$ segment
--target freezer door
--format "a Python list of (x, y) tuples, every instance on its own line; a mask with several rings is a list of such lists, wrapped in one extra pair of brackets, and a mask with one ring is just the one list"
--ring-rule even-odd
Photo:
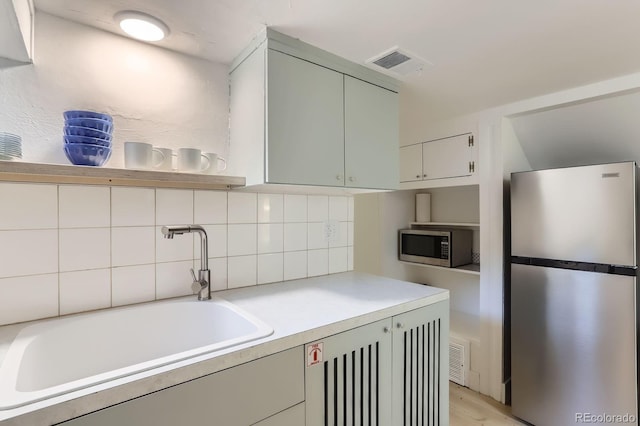
[(512, 411), (514, 415), (536, 425), (567, 425), (581, 423), (576, 416), (582, 413), (617, 415), (633, 415), (636, 421), (629, 424), (637, 424), (636, 357), (635, 277), (547, 268), (536, 266), (512, 264)]
[(635, 241), (635, 202), (636, 163), (629, 162), (511, 174), (512, 255), (517, 256), (631, 266), (636, 266)]

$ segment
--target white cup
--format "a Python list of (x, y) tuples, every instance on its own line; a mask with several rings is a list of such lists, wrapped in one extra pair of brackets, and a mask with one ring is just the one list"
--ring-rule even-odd
[[(192, 172), (199, 173), (206, 169), (210, 167), (210, 162), (208, 158), (203, 155), (200, 149), (188, 148), (179, 148), (178, 153), (178, 171), (183, 172)], [(202, 158), (204, 158), (207, 160), (204, 166), (203, 163)]]
[(153, 157), (153, 153), (157, 152), (161, 162), (165, 160), (164, 154), (160, 151), (152, 146), (151, 144), (138, 142), (125, 142), (124, 146), (125, 150), (125, 168), (132, 169), (141, 169), (143, 170), (150, 169), (154, 166)]
[[(208, 159), (209, 163), (208, 167), (203, 170), (203, 173), (213, 175), (220, 171), (224, 171), (227, 167), (226, 160), (215, 153), (205, 153), (201, 155), (207, 159)], [(220, 169), (220, 163), (222, 163), (222, 167)]]
[(156, 170), (167, 171), (173, 171), (173, 153), (172, 149), (154, 147), (153, 154), (158, 154), (153, 156), (154, 166), (152, 167)]

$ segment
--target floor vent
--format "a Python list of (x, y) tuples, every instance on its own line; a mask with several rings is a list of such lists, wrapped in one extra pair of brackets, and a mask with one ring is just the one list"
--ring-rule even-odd
[(428, 66), (433, 65), (425, 60), (420, 58), (416, 55), (405, 50), (401, 49), (396, 46), (364, 62), (372, 68), (396, 76), (406, 76), (413, 73), (418, 73)]
[(463, 386), (467, 386), (469, 366), (469, 360), (470, 342), (467, 340), (460, 339), (450, 335), (449, 352), (449, 359), (450, 363), (449, 370), (449, 380)]

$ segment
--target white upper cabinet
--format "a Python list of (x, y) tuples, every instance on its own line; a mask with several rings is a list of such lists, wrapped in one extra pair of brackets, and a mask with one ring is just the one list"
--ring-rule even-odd
[(0, 0), (0, 68), (16, 65), (30, 63), (32, 59), (33, 10), (33, 3), (29, 0)]
[(422, 165), (423, 161), (422, 156), (423, 144), (416, 144), (400, 148), (400, 182), (420, 181), (422, 178)]
[(230, 147), (227, 174), (246, 176), (247, 186), (266, 184), (307, 185), (341, 188), (376, 189), (393, 189), (398, 187), (398, 83), (391, 78), (299, 41), (267, 29), (232, 63), (230, 77), (231, 84)]
[(344, 162), (344, 123), (343, 74), (276, 51), (270, 51), (268, 65), (268, 95), (267, 99), (268, 123), (268, 147), (266, 179), (270, 183), (292, 183), (309, 185), (336, 186), (343, 186)]
[(344, 79), (345, 131), (345, 172), (346, 186), (353, 186), (363, 188), (376, 188), (393, 189), (397, 187), (398, 177), (398, 94), (391, 91), (346, 75)]
[[(457, 178), (465, 178), (469, 179), (477, 176), (477, 172), (475, 141), (472, 134), (464, 134), (451, 137), (400, 147), (400, 183), (413, 183), (411, 187), (419, 187), (414, 183)], [(449, 182), (459, 184), (468, 184), (474, 182), (465, 182), (458, 180)], [(438, 183), (428, 185), (438, 185)]]
[(475, 166), (472, 162), (472, 143), (470, 140), (471, 135), (462, 135), (454, 137), (428, 142), (423, 144), (422, 154), (423, 162), (423, 179), (438, 179), (454, 177), (467, 176), (473, 174)]

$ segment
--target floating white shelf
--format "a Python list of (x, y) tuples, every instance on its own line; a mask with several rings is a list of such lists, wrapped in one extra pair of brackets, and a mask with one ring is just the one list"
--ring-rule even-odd
[(477, 228), (481, 227), (479, 223), (447, 222), (411, 222), (410, 225), (413, 226), (449, 226), (458, 227)]
[(245, 186), (245, 178), (232, 176), (195, 174), (188, 173), (149, 171), (83, 166), (30, 163), (14, 161), (0, 161), (0, 181), (45, 183), (126, 186), (196, 189), (231, 189)]
[(414, 262), (400, 261), (400, 263), (419, 267), (440, 269), (450, 271), (469, 274), (476, 275), (480, 275), (480, 264), (470, 264), (457, 267), (453, 268), (417, 263)]

